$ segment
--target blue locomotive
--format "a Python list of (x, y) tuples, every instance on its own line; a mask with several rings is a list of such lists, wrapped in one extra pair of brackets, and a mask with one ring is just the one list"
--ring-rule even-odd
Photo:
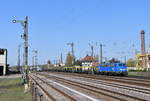
[(127, 66), (123, 63), (108, 63), (104, 64), (99, 64), (97, 67), (97, 73), (101, 74), (114, 75), (122, 75), (126, 76), (128, 74), (127, 70)]

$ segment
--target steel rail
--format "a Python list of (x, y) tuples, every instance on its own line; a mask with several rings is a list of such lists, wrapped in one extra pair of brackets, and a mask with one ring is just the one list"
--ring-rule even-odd
[[(101, 80), (103, 80), (117, 82), (129, 84), (140, 86), (150, 87), (150, 81), (149, 80), (144, 82), (143, 81), (131, 79), (132, 80), (127, 80), (123, 78), (117, 79), (113, 77), (115, 76), (106, 76), (92, 75), (83, 74), (71, 73), (67, 73), (59, 72), (60, 73), (58, 74), (70, 75), (70, 74), (74, 76), (77, 76), (91, 78)], [(55, 73), (59, 73), (57, 72), (55, 72)]]
[(56, 101), (56, 99), (52, 96), (39, 84), (33, 77), (29, 76), (36, 84), (36, 86), (37, 84), (39, 88), (43, 90), (42, 91), (47, 95), (45, 96), (49, 96), (47, 97), (53, 101)]
[(76, 77), (79, 78), (82, 80), (85, 80), (89, 82), (100, 84), (105, 84), (105, 85), (114, 87), (126, 89), (131, 90), (138, 91), (138, 92), (150, 94), (150, 89), (138, 87), (131, 86), (122, 84), (115, 83), (109, 82), (108, 84), (108, 81), (96, 80), (96, 79), (81, 77)]
[(81, 79), (84, 80), (90, 80), (90, 83), (92, 80), (93, 83), (102, 84), (103, 84), (114, 87), (125, 89), (136, 91), (143, 93), (150, 94), (150, 89), (138, 87), (128, 86), (130, 85), (118, 84), (110, 82), (108, 84), (108, 81), (101, 81), (103, 80), (99, 81), (94, 81), (97, 79), (83, 77), (76, 77)]
[[(48, 78), (54, 79), (54, 77), (56, 81), (57, 79), (60, 83), (61, 80), (61, 82), (65, 82), (65, 83), (80, 87), (84, 89), (87, 89), (94, 92), (104, 94), (102, 95), (108, 96), (115, 99), (116, 99), (123, 101), (129, 101), (127, 100), (126, 99), (125, 97), (125, 99), (116, 97), (117, 96), (114, 96), (101, 92), (101, 90), (111, 93), (115, 94), (113, 93), (126, 97), (133, 99), (140, 100), (140, 101), (144, 101), (145, 100), (135, 97), (131, 96), (116, 92), (101, 88), (92, 86), (90, 85), (85, 84), (74, 81), (71, 81), (66, 79), (55, 77), (56, 76), (51, 77), (48, 75), (41, 74), (44, 76)], [(95, 90), (93, 90), (94, 87)], [(89, 87), (91, 88), (88, 88)]]
[(77, 100), (67, 94), (58, 89), (51, 85), (50, 84), (39, 77), (35, 75), (33, 75), (44, 83), (48, 85), (48, 86), (53, 88), (55, 90), (59, 92), (63, 95), (68, 98), (72, 101), (76, 101)]

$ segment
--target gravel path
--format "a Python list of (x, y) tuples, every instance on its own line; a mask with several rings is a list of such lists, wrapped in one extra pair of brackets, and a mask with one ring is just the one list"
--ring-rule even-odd
[(17, 78), (23, 76), (20, 74), (10, 74), (12, 75), (0, 76), (0, 80), (2, 78)]

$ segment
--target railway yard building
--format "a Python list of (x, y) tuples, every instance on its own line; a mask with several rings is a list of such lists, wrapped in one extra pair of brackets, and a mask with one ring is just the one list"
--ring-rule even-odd
[(82, 66), (84, 69), (85, 70), (90, 69), (88, 68), (94, 66), (98, 63), (97, 62), (92, 56), (87, 56), (89, 55), (85, 56), (81, 61), (82, 61)]
[(0, 48), (0, 75), (6, 75), (7, 71), (7, 49), (4, 49)]

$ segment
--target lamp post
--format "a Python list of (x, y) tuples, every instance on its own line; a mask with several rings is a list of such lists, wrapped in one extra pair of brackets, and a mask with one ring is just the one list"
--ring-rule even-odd
[(24, 31), (22, 36), (21, 34), (21, 37), (24, 41), (24, 65), (23, 74), (23, 78), (24, 82), (22, 83), (27, 84), (29, 80), (28, 79), (28, 70), (29, 72), (28, 63), (28, 15), (27, 17), (26, 15), (25, 20), (12, 20), (13, 23), (20, 23), (23, 27), (23, 31)]

